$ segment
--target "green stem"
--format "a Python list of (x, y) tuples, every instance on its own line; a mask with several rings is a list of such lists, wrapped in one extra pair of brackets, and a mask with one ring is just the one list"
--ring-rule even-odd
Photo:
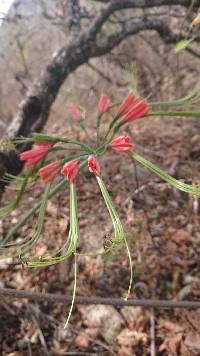
[(67, 328), (72, 312), (74, 305), (76, 293), (77, 281), (77, 262), (76, 253), (74, 253), (74, 260), (75, 258), (74, 265), (74, 282), (73, 291), (72, 300), (69, 312), (66, 323), (65, 322), (64, 329), (66, 329)]
[[(115, 118), (114, 116), (114, 118), (110, 124), (106, 133), (105, 138), (104, 136), (104, 141), (103, 142), (105, 143), (111, 131), (115, 125), (115, 124), (118, 120), (120, 117), (118, 114)], [(109, 141), (111, 140), (110, 138)]]
[(170, 112), (166, 111), (156, 111), (154, 112), (148, 112), (150, 113), (146, 116), (177, 116), (182, 117), (180, 116), (187, 117), (200, 117), (200, 111), (168, 111)]
[(100, 128), (101, 118), (102, 115), (98, 115), (97, 118), (96, 123), (97, 137), (97, 147), (99, 144), (99, 132)]
[(88, 145), (81, 143), (80, 142), (75, 140), (71, 140), (67, 138), (63, 138), (52, 136), (54, 137), (50, 136), (41, 134), (33, 134), (32, 136), (33, 140), (37, 143), (45, 141), (58, 143), (59, 142), (67, 143), (71, 143), (79, 146), (89, 151), (91, 151), (91, 149)]
[[(84, 124), (83, 120), (79, 120), (79, 124), (81, 128), (85, 133), (88, 139), (89, 139), (90, 141), (91, 137), (88, 132), (85, 125)], [(91, 150), (89, 146), (88, 145), (88, 149), (90, 149)]]
[(192, 93), (182, 98), (170, 101), (160, 101), (156, 102), (152, 101), (149, 101), (149, 105), (152, 107), (158, 107), (162, 106), (163, 107), (167, 107), (178, 106), (183, 105), (189, 102), (197, 96), (197, 93), (195, 92)]

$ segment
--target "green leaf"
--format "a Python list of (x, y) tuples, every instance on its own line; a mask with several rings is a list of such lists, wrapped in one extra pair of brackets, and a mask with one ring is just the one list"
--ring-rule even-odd
[(182, 191), (192, 195), (199, 196), (200, 196), (200, 185), (192, 185), (186, 184), (174, 178), (158, 167), (154, 164), (147, 160), (143, 157), (140, 155), (136, 153), (134, 153), (133, 156), (133, 158), (158, 176), (162, 179), (168, 183), (172, 186)]
[(32, 234), (25, 239), (25, 241), (5, 244), (5, 242), (1, 242), (0, 247), (1, 250), (5, 249), (8, 250), (10, 249), (16, 251), (15, 254), (17, 256), (22, 255), (26, 252), (30, 250), (37, 242), (40, 237), (41, 234), (44, 226), (44, 221), (46, 209), (51, 183), (48, 183), (45, 188), (45, 189), (41, 203), (38, 219), (36, 226)]
[[(26, 224), (26, 223), (37, 211), (40, 207), (42, 203), (42, 200), (40, 200), (35, 206), (22, 216), (22, 217), (18, 222), (13, 228), (9, 230), (3, 241), (1, 241), (1, 244), (4, 244), (12, 238), (22, 226)], [(64, 178), (49, 192), (48, 197), (49, 200), (52, 197), (66, 185), (66, 179)]]
[[(22, 198), (23, 194), (24, 193), (28, 183), (29, 178), (31, 174), (31, 170), (28, 170), (28, 171), (24, 179), (22, 180), (20, 189), (18, 192), (14, 201), (8, 205), (0, 209), (0, 218), (3, 218), (7, 216), (14, 210), (17, 208)], [(9, 177), (7, 181), (5, 179), (5, 182), (9, 182)], [(2, 178), (3, 180), (3, 177)]]
[(178, 42), (176, 44), (174, 48), (174, 53), (176, 54), (180, 52), (186, 48), (194, 39), (192, 38), (190, 39), (185, 39), (181, 40)]
[[(67, 240), (64, 246), (58, 251), (53, 255), (35, 256), (28, 258), (24, 260), (25, 264), (24, 267), (32, 268), (39, 267), (45, 267), (57, 264), (58, 263), (65, 261), (67, 258), (75, 253), (77, 247), (79, 232), (78, 220), (77, 205), (76, 187), (74, 183), (70, 183), (70, 229)], [(57, 256), (54, 255), (59, 255)]]

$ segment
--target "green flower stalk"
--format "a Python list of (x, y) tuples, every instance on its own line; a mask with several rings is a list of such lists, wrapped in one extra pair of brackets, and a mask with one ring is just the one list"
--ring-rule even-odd
[(132, 156), (134, 159), (154, 173), (162, 179), (168, 183), (175, 188), (180, 190), (191, 195), (198, 196), (200, 196), (200, 185), (192, 185), (186, 184), (172, 177), (155, 165), (140, 155), (136, 153), (135, 152)]
[(111, 240), (111, 245), (108, 247), (106, 247), (106, 252), (110, 252), (110, 251), (123, 243), (125, 243), (129, 260), (130, 268), (130, 278), (129, 285), (127, 293), (125, 300), (127, 300), (131, 292), (132, 285), (133, 281), (133, 269), (132, 260), (129, 248), (125, 234), (123, 226), (109, 194), (105, 185), (102, 179), (98, 176), (96, 176), (97, 181), (98, 183), (103, 197), (110, 216), (113, 224), (114, 232), (114, 239)]

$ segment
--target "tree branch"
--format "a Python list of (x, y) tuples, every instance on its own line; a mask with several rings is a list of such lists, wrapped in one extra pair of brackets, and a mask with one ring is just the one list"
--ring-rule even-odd
[[(175, 6), (179, 5), (187, 7), (191, 4), (191, 0), (176, 0), (178, 1), (170, 0), (150, 0), (152, 1), (146, 0), (112, 0), (105, 9), (102, 9), (100, 14), (97, 15), (92, 24), (89, 32), (89, 36), (93, 38), (95, 37), (109, 17), (117, 11), (125, 9), (136, 9), (140, 8), (141, 9), (157, 7), (170, 5), (171, 6)], [(196, 4), (198, 5), (198, 0), (196, 0)]]

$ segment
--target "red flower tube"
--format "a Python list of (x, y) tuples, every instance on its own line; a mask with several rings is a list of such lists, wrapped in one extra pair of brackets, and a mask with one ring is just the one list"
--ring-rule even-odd
[(45, 184), (46, 183), (52, 181), (53, 179), (60, 170), (61, 163), (62, 162), (58, 160), (45, 166), (40, 169), (38, 173), (41, 178)]
[(72, 103), (70, 107), (71, 114), (73, 119), (77, 120), (81, 118), (81, 114), (78, 109), (76, 105), (74, 104), (76, 103)]
[(138, 96), (130, 92), (123, 101), (118, 110), (118, 112), (120, 115), (121, 116), (128, 112), (131, 108), (134, 105), (140, 100)]
[(102, 114), (108, 111), (110, 108), (112, 104), (108, 96), (104, 94), (102, 94), (99, 100), (98, 106), (98, 110), (99, 114)]
[(71, 183), (73, 183), (78, 173), (78, 160), (72, 160), (68, 162), (67, 162), (63, 167), (61, 171), (61, 174), (67, 177), (68, 181)]
[(88, 158), (87, 163), (88, 161), (88, 168), (90, 172), (95, 174), (97, 176), (101, 175), (100, 174), (100, 166), (95, 156), (91, 155)]
[(132, 149), (133, 149), (134, 146), (133, 145), (131, 142), (131, 140), (132, 140), (130, 136), (119, 136), (111, 141), (111, 143), (110, 143), (112, 148), (117, 151), (127, 152)]
[(38, 144), (31, 150), (26, 151), (20, 154), (20, 160), (25, 161), (27, 165), (32, 167), (32, 168), (36, 166), (38, 162), (45, 158), (49, 151), (49, 149), (56, 143), (51, 142), (48, 142), (44, 143), (40, 143)]
[(134, 104), (130, 107), (129, 111), (126, 112), (122, 118), (122, 119), (125, 123), (127, 122), (131, 122), (135, 120), (143, 117), (147, 114), (149, 110), (149, 106), (147, 101), (145, 99), (141, 100), (141, 99)]

